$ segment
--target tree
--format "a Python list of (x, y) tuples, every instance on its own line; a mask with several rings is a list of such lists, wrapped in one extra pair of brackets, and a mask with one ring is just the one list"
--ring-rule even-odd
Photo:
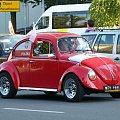
[[(32, 7), (34, 7), (40, 4), (41, 1), (42, 3), (42, 0), (21, 0), (19, 1), (26, 3), (24, 4), (29, 3), (33, 5)], [(15, 32), (16, 34), (16, 12), (10, 12), (11, 17), (11, 21)]]
[(91, 19), (93, 19), (95, 22), (95, 26), (98, 27), (107, 27), (111, 28), (109, 27), (113, 27), (119, 24), (117, 23), (120, 23), (120, 11), (119, 13), (120, 9), (120, 0), (93, 0), (89, 9), (89, 11)]

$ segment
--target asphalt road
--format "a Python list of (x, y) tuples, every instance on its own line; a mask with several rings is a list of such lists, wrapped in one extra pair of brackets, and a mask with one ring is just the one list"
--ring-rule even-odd
[(63, 95), (57, 95), (50, 97), (51, 96), (46, 96), (44, 93), (36, 91), (19, 91), (17, 95), (14, 99), (4, 99), (0, 98), (0, 120), (119, 120), (120, 118), (120, 99), (114, 99), (108, 94), (92, 94), (89, 96), (85, 96), (83, 100), (83, 101), (76, 103), (72, 103), (65, 101)]

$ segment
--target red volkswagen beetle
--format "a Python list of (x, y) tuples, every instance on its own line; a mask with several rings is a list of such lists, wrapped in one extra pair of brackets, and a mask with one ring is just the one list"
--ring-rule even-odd
[(105, 57), (93, 54), (87, 41), (81, 37), (75, 34), (69, 33), (56, 33), (50, 32), (48, 33), (41, 33), (37, 34), (36, 38), (36, 42), (30, 42), (29, 37), (19, 42), (15, 45), (8, 58), (8, 60), (0, 65), (0, 92), (2, 98), (10, 98), (15, 97), (18, 90), (38, 90), (43, 91), (47, 94), (54, 94), (58, 93), (63, 92), (65, 97), (68, 101), (81, 101), (85, 94), (89, 94), (93, 93), (104, 92), (110, 93), (111, 97), (118, 98), (120, 97), (120, 65)]

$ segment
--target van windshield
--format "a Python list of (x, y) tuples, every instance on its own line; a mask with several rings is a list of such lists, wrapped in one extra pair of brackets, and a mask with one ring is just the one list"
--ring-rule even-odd
[(41, 17), (39, 21), (38, 21), (36, 25), (36, 29), (43, 29), (49, 27), (49, 16), (43, 16), (45, 17)]

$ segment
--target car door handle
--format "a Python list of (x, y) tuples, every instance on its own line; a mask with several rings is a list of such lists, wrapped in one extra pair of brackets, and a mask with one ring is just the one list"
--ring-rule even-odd
[(30, 63), (34, 63), (36, 61), (30, 60)]
[(120, 60), (119, 57), (117, 57), (113, 60), (118, 60), (116, 61)]

